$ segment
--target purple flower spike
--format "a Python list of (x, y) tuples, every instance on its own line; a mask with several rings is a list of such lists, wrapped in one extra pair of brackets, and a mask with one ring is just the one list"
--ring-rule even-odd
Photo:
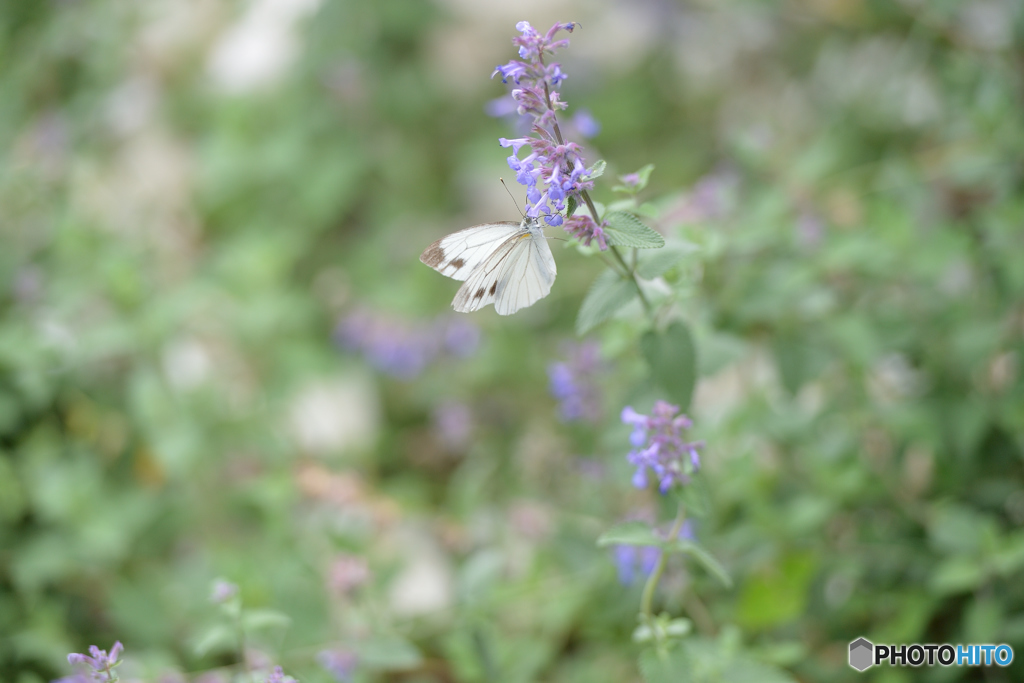
[(634, 447), (627, 456), (627, 461), (636, 468), (632, 481), (635, 487), (643, 489), (648, 486), (648, 472), (653, 473), (658, 483), (659, 491), (664, 494), (673, 488), (688, 484), (691, 478), (700, 468), (699, 448), (704, 447), (702, 442), (686, 442), (681, 433), (692, 426), (690, 419), (684, 415), (678, 414), (680, 408), (663, 401), (656, 401), (650, 416), (642, 415), (629, 406), (623, 409), (621, 415), (622, 422), (633, 427), (629, 442)]
[(481, 336), (478, 328), (471, 323), (446, 317), (422, 325), (361, 308), (350, 313), (339, 322), (334, 333), (335, 342), (345, 350), (361, 353), (370, 364), (383, 372), (403, 380), (411, 380), (420, 374), (433, 362), (443, 356), (462, 358), (470, 356), (478, 349)]
[(559, 400), (562, 419), (567, 422), (581, 420), (597, 424), (602, 416), (602, 396), (597, 380), (604, 370), (598, 345), (592, 341), (568, 347), (568, 361), (558, 362), (549, 365), (548, 372), (550, 382), (549, 389), (553, 397)]
[[(563, 139), (555, 113), (569, 106), (561, 100), (557, 87), (568, 77), (557, 62), (546, 62), (545, 57), (568, 45), (568, 40), (555, 38), (560, 31), (571, 32), (578, 26), (575, 22), (556, 23), (543, 36), (524, 20), (515, 26), (521, 35), (512, 40), (521, 58), (497, 67), (491, 76), (500, 75), (505, 84), (511, 79), (515, 85), (511, 92), (519, 114), (532, 119), (531, 136), (514, 140), (500, 139), (501, 146), (514, 148), (508, 160), (510, 167), (517, 172), (516, 180), (526, 188), (527, 199), (526, 216), (536, 219), (543, 217), (548, 225), (561, 226), (569, 233), (577, 236), (587, 244), (596, 239), (602, 250), (608, 249), (602, 228), (590, 218), (572, 216), (566, 220), (560, 213), (566, 210), (567, 200), (593, 188), (593, 181), (586, 179), (584, 173), (586, 167), (578, 144)], [(582, 112), (574, 124), (584, 138), (597, 133), (599, 126), (588, 113)], [(528, 144), (532, 153), (520, 159), (520, 149)]]

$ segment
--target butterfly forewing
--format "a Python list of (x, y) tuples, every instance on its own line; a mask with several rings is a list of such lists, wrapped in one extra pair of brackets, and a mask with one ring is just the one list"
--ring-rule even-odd
[(464, 281), (468, 279), (476, 268), (484, 263), (495, 251), (495, 245), (502, 245), (512, 236), (525, 230), (519, 223), (509, 222), (497, 222), (471, 227), (448, 235), (431, 244), (420, 256), (420, 261), (441, 273), (456, 280)]

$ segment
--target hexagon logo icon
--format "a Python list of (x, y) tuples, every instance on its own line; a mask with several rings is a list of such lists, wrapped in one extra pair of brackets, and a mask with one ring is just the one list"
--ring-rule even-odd
[(873, 665), (873, 644), (862, 637), (850, 643), (849, 648), (849, 665), (855, 669), (862, 672)]

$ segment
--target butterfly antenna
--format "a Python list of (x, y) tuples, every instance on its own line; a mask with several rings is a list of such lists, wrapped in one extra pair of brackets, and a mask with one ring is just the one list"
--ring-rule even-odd
[(502, 178), (499, 179), (501, 183), (506, 190), (510, 197), (516, 205), (517, 209), (524, 218), (526, 217), (525, 215), (519, 207), (518, 204)]

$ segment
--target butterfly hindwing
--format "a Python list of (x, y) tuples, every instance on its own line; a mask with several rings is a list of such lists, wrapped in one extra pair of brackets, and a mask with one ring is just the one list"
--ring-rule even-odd
[(523, 229), (519, 223), (509, 222), (496, 222), (471, 227), (448, 235), (431, 244), (420, 256), (420, 261), (443, 274), (457, 280), (464, 281), (471, 277), (475, 269), (484, 263), (495, 252), (494, 244), (503, 245), (506, 240)]
[(548, 294), (555, 279), (556, 271), (554, 260), (546, 240), (539, 230), (523, 237), (512, 254), (501, 263), (497, 274), (498, 282), (495, 300), (495, 310), (500, 315), (511, 315), (520, 309), (531, 305)]
[(494, 302), (499, 284), (498, 280), (499, 270), (508, 259), (515, 257), (517, 251), (526, 245), (521, 241), (525, 233), (513, 235), (490, 253), (488, 258), (475, 269), (456, 294), (452, 304), (453, 308), (459, 312), (472, 312)]

